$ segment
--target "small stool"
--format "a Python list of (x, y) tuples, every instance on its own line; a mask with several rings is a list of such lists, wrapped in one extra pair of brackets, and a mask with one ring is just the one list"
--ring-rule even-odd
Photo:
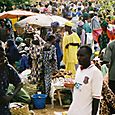
[(57, 86), (56, 88), (55, 86), (55, 89), (52, 95), (51, 94), (51, 98), (52, 108), (54, 108), (54, 102), (56, 99), (54, 97), (56, 93), (54, 92), (57, 92), (57, 96), (59, 101), (60, 106), (63, 106), (61, 96), (60, 91), (65, 88), (61, 86), (62, 87)]

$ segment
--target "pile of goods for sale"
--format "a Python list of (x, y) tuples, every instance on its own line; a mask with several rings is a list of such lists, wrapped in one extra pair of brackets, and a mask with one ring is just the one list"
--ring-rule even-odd
[(75, 75), (71, 75), (73, 74), (69, 71), (65, 71), (64, 69), (59, 69), (61, 70), (56, 71), (53, 73), (52, 74), (52, 78), (53, 84), (59, 85), (60, 86), (64, 86), (70, 88), (74, 87), (73, 86), (73, 82), (74, 78), (73, 80), (74, 76)]
[(12, 115), (30, 115), (30, 113), (29, 109), (28, 104), (21, 103), (17, 102), (19, 103), (15, 102), (14, 103), (10, 103), (10, 110)]
[(28, 93), (30, 95), (32, 95), (36, 93), (37, 91), (37, 84), (25, 83), (23, 87)]
[(52, 74), (52, 79), (59, 78), (59, 77), (68, 78), (73, 78), (73, 76), (71, 72), (70, 71), (66, 71), (63, 69), (59, 69), (61, 70), (58, 70), (53, 73)]

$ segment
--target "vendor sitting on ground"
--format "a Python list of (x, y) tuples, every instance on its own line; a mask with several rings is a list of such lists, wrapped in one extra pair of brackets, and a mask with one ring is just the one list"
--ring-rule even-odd
[[(4, 50), (2, 46), (0, 46), (0, 115), (10, 115), (9, 107), (9, 103), (20, 90), (23, 85), (20, 78), (19, 77), (17, 71), (9, 64), (8, 64), (5, 54)], [(15, 87), (15, 88), (12, 95), (7, 95), (7, 91), (8, 89), (9, 83), (13, 84)]]

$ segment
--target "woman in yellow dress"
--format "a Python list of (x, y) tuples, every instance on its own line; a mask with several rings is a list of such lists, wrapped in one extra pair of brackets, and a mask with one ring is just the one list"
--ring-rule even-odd
[(69, 21), (65, 23), (65, 29), (66, 33), (63, 38), (63, 61), (65, 65), (66, 71), (71, 71), (74, 76), (76, 72), (76, 67), (74, 67), (78, 64), (77, 55), (77, 51), (81, 41), (80, 40), (80, 39), (77, 34), (77, 33), (71, 31), (71, 29), (73, 25), (70, 21)]

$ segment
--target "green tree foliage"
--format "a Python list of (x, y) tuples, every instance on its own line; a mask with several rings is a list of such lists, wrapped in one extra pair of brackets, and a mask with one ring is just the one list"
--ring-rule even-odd
[(30, 0), (0, 0), (0, 6), (4, 4), (4, 5), (9, 6), (15, 5), (18, 4), (23, 4), (28, 2), (29, 4)]
[(29, 1), (31, 0), (0, 0), (0, 12), (1, 12), (5, 10), (5, 11), (12, 10), (12, 6), (15, 5), (23, 5), (31, 2)]

